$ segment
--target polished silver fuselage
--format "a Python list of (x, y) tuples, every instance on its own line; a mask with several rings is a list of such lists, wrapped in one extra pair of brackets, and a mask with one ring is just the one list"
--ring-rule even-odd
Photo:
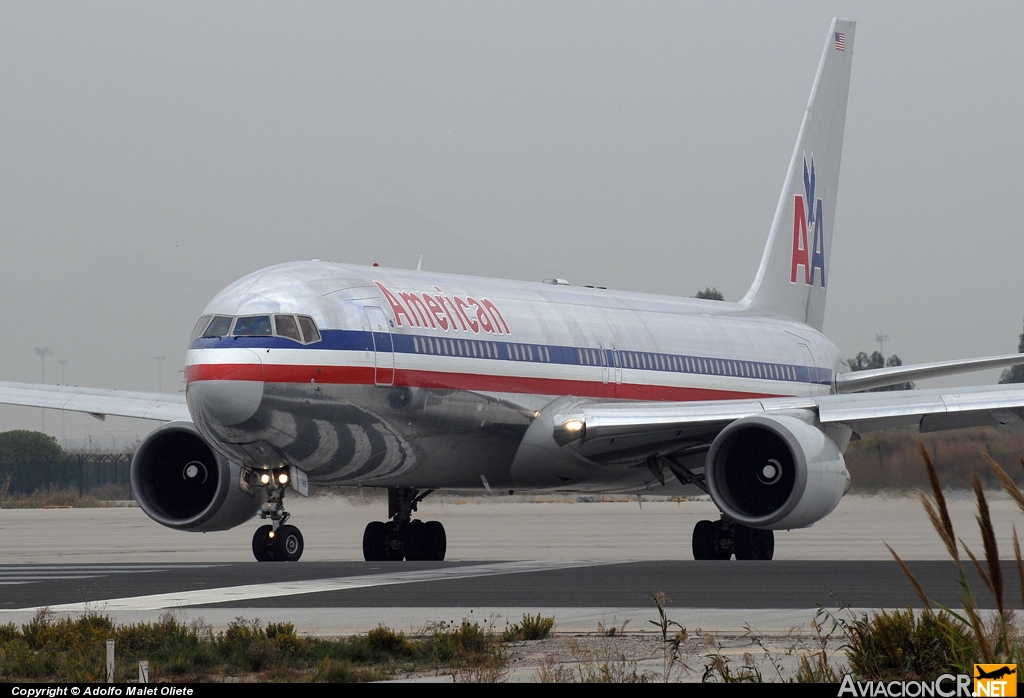
[[(801, 323), (752, 311), (738, 304), (594, 289), (316, 262), (296, 262), (258, 271), (229, 286), (210, 302), (204, 315), (304, 314), (314, 318), (323, 340), (305, 345), (282, 337), (226, 337), (193, 339), (186, 360), (188, 406), (198, 429), (224, 456), (260, 467), (293, 466), (307, 473), (311, 484), (428, 488), (558, 489), (548, 481), (540, 482), (516, 462), (517, 451), (530, 422), (553, 400), (568, 395), (596, 400), (699, 401), (765, 396), (821, 395), (831, 392), (835, 372), (847, 370), (841, 352), (817, 331)], [(630, 491), (655, 486), (666, 492), (646, 467), (595, 467), (585, 481), (572, 482), (573, 491)]]

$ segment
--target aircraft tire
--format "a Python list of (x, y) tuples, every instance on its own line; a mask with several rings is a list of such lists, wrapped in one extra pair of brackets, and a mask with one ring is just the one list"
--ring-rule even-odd
[(260, 562), (264, 562), (273, 560), (272, 551), (268, 535), (272, 530), (272, 525), (265, 525), (258, 528), (254, 534), (252, 541), (252, 551), (256, 560)]
[(381, 560), (390, 561), (402, 561), (405, 557), (404, 548), (404, 541), (402, 536), (402, 532), (397, 523), (393, 521), (384, 522), (385, 531), (385, 535), (383, 551), (384, 556)]
[(386, 559), (385, 554), (385, 549), (387, 534), (387, 529), (383, 522), (375, 521), (367, 524), (363, 536), (363, 546), (364, 560), (369, 561), (382, 561)]
[(402, 546), (406, 561), (414, 561), (430, 559), (427, 555), (428, 551), (424, 534), (425, 525), (424, 522), (417, 520), (412, 520), (402, 528)]
[(279, 527), (273, 539), (272, 547), (274, 560), (292, 562), (298, 561), (302, 554), (304, 546), (303, 538), (301, 533), (297, 527), (290, 525), (285, 525)]
[(774, 535), (772, 531), (768, 530), (755, 529), (740, 525), (736, 525), (733, 537), (733, 545), (737, 560), (771, 560), (774, 552)]
[(716, 528), (713, 522), (706, 520), (701, 520), (694, 527), (692, 537), (692, 552), (695, 560), (710, 560), (715, 559), (715, 548)]
[(437, 521), (429, 521), (424, 524), (421, 539), (425, 555), (424, 560), (444, 561), (446, 552), (446, 534), (443, 525)]

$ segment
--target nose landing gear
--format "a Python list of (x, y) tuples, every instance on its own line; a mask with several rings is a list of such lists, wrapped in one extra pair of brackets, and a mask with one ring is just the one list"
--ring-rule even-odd
[(271, 519), (271, 524), (262, 526), (257, 529), (252, 540), (252, 551), (257, 561), (298, 561), (302, 554), (304, 546), (302, 534), (296, 526), (286, 524), (290, 514), (285, 511), (283, 501), (289, 478), (288, 469), (260, 474), (258, 481), (267, 491), (267, 502), (262, 505), (259, 515), (261, 519)]
[(297, 527), (290, 525), (282, 525), (275, 531), (272, 525), (264, 525), (257, 529), (253, 537), (252, 546), (253, 553), (257, 561), (296, 561), (300, 558), (303, 551), (303, 536)]
[(443, 560), (446, 552), (446, 536), (443, 525), (436, 521), (425, 522), (411, 519), (412, 514), (417, 508), (417, 504), (434, 490), (429, 490), (421, 493), (411, 488), (389, 488), (389, 522), (370, 522), (364, 531), (363, 540), (363, 552), (365, 561), (437, 560)]

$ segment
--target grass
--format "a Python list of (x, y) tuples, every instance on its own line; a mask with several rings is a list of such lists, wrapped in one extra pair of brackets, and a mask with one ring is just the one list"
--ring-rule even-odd
[[(947, 488), (970, 489), (974, 475), (979, 475), (985, 488), (1000, 487), (995, 474), (978, 455), (982, 451), (1006, 469), (1015, 469), (1019, 454), (1024, 452), (1024, 436), (1019, 429), (1008, 427), (979, 427), (968, 429), (918, 434), (916, 429), (894, 429), (870, 433), (850, 443), (844, 455), (852, 481), (851, 494), (865, 494), (905, 492), (914, 493), (921, 489), (931, 490), (931, 484), (924, 469), (920, 467), (920, 443), (927, 447), (933, 467)], [(1016, 481), (1024, 484), (1024, 471), (1017, 471)]]
[(258, 620), (235, 619), (224, 632), (216, 632), (201, 622), (183, 624), (167, 613), (159, 622), (116, 626), (106, 615), (86, 614), (78, 618), (56, 618), (45, 610), (20, 628), (11, 623), (0, 626), (0, 681), (41, 681), (92, 682), (105, 680), (105, 642), (114, 638), (118, 658), (116, 681), (124, 682), (136, 679), (138, 660), (148, 660), (152, 681), (211, 682), (233, 677), (249, 681), (357, 682), (381, 680), (420, 671), (435, 671), (461, 681), (493, 681), (502, 678), (507, 662), (499, 635), (468, 620), (458, 626), (438, 625), (428, 629), (422, 637), (412, 638), (382, 626), (363, 636), (329, 639), (298, 636), (292, 623), (270, 623), (264, 627)]
[(50, 491), (40, 488), (30, 494), (10, 494), (4, 480), (0, 480), (0, 509), (77, 508), (91, 508), (107, 506), (106, 502), (113, 500), (131, 500), (131, 493), (128, 485), (109, 484), (94, 488), (80, 496), (77, 488), (58, 489), (54, 487)]
[(525, 613), (521, 622), (508, 625), (502, 638), (507, 642), (534, 641), (546, 638), (554, 628), (555, 622), (553, 617), (542, 617), (539, 612), (535, 617)]
[[(852, 670), (862, 679), (887, 680), (931, 677), (942, 671), (952, 670), (973, 675), (973, 665), (977, 663), (1024, 663), (1024, 644), (1012, 610), (1004, 599), (1005, 583), (993, 523), (980, 476), (973, 472), (971, 483), (977, 507), (976, 518), (982, 537), (981, 560), (955, 533), (936, 467), (922, 441), (919, 447), (931, 489), (931, 496), (922, 491), (919, 498), (933, 526), (958, 570), (962, 610), (946, 608), (934, 602), (895, 550), (886, 545), (926, 608), (917, 615), (910, 610), (879, 613), (870, 618), (863, 617), (847, 625), (850, 644), (848, 656)], [(981, 453), (993, 477), (1024, 513), (1024, 494), (1000, 464), (987, 453)], [(995, 601), (997, 608), (994, 614), (986, 618), (967, 579), (968, 564), (980, 577)], [(1016, 572), (1022, 588), (1022, 608), (1024, 604), (1024, 564), (1015, 527), (1013, 537)]]
[(658, 677), (651, 673), (640, 670), (638, 662), (629, 659), (624, 654), (618, 653), (607, 643), (596, 649), (585, 647), (574, 639), (569, 639), (569, 649), (572, 659), (569, 663), (557, 662), (548, 657), (542, 660), (536, 679), (542, 683), (654, 683)]

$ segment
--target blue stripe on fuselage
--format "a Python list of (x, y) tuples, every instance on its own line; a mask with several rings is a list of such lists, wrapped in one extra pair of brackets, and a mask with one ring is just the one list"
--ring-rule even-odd
[[(391, 334), (391, 339), (395, 353), (431, 355), (470, 359), (482, 359), (536, 363), (630, 369), (699, 375), (708, 375), (831, 385), (832, 373), (830, 369), (800, 365), (619, 349), (615, 350), (501, 341), (490, 339), (471, 339), (405, 334)], [(365, 351), (374, 351), (373, 333), (363, 330), (321, 330), (322, 342), (304, 345), (283, 337), (244, 337), (198, 338), (192, 342), (190, 349), (227, 348), (274, 349), (303, 349)], [(377, 333), (379, 343), (386, 347), (388, 333)]]

